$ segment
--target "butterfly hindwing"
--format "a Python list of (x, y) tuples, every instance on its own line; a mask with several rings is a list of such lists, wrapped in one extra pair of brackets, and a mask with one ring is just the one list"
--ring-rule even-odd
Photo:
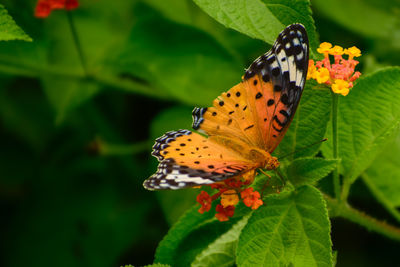
[(178, 131), (172, 131), (157, 139), (153, 149), (152, 155), (156, 157), (160, 162), (157, 172), (144, 182), (144, 188), (151, 190), (174, 189), (179, 189), (192, 186), (196, 186), (210, 184), (230, 178), (241, 174), (257, 167), (254, 163), (244, 158), (238, 153), (219, 144), (213, 140), (187, 130), (180, 130)]
[(221, 135), (241, 139), (249, 144), (263, 149), (269, 152), (273, 151), (282, 139), (287, 130), (297, 108), (303, 90), (308, 67), (308, 40), (306, 31), (301, 24), (292, 24), (280, 33), (272, 49), (255, 60), (246, 71), (242, 82), (217, 98), (213, 103), (213, 108), (196, 108), (193, 112), (194, 123), (193, 128), (204, 132), (210, 136)]

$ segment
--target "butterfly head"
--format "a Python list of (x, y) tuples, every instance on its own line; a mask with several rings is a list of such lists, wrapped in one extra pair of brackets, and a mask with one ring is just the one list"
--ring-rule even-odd
[(267, 161), (265, 166), (264, 169), (271, 170), (277, 169), (278, 168), (280, 164), (277, 158), (272, 156), (271, 156), (268, 161)]

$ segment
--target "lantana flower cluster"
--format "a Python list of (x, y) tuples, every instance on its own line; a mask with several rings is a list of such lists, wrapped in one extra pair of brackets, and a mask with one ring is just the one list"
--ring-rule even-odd
[(212, 205), (212, 202), (219, 199), (220, 203), (216, 207), (216, 212), (215, 217), (220, 221), (228, 221), (230, 217), (234, 216), (235, 207), (241, 199), (246, 206), (254, 210), (259, 208), (263, 203), (260, 193), (256, 191), (251, 187), (246, 187), (253, 182), (254, 177), (254, 173), (252, 174), (246, 175), (239, 180), (235, 178), (228, 179), (221, 182), (215, 183), (210, 185), (212, 189), (216, 189), (219, 191), (211, 196), (206, 191), (202, 191), (197, 197), (197, 201), (201, 206), (198, 213), (203, 213), (210, 210)]
[(35, 13), (35, 17), (40, 18), (47, 18), (54, 9), (62, 9), (71, 10), (76, 9), (79, 5), (79, 4), (78, 0), (39, 0), (36, 6)]
[[(353, 86), (353, 82), (360, 77), (361, 73), (354, 69), (359, 62), (353, 58), (361, 56), (361, 52), (358, 48), (354, 46), (350, 48), (343, 49), (342, 47), (336, 45), (332, 47), (332, 44), (326, 42), (322, 42), (317, 50), (317, 52), (324, 55), (324, 59), (315, 63), (314, 60), (309, 60), (307, 79), (315, 79), (318, 83), (330, 85), (333, 92), (337, 94), (347, 95)], [(329, 56), (333, 56), (333, 64), (332, 64)], [(347, 55), (347, 59), (343, 58), (343, 55)]]

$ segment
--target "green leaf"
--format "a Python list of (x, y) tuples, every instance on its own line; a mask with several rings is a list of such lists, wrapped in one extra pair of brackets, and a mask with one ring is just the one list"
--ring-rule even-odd
[[(226, 222), (221, 222), (215, 219), (211, 221), (205, 223), (197, 227), (184, 239), (182, 241), (178, 248), (175, 263), (170, 265), (181, 267), (179, 266), (185, 267), (191, 265), (197, 256), (207, 249), (207, 247), (220, 237), (222, 235), (228, 231), (235, 225), (238, 220), (235, 213), (235, 217)], [(213, 215), (215, 213), (212, 211)]]
[(168, 233), (160, 243), (157, 249), (154, 262), (157, 263), (169, 264), (172, 266), (189, 266), (196, 258), (225, 233), (234, 227), (242, 218), (251, 212), (251, 210), (243, 204), (239, 204), (236, 208), (234, 217), (226, 222), (221, 222), (214, 218), (216, 202), (212, 204), (211, 211), (200, 214), (197, 209), (201, 206), (197, 205), (187, 211), (169, 231)]
[(195, 260), (191, 265), (192, 267), (209, 266), (235, 266), (235, 257), (237, 244), (239, 236), (243, 228), (247, 223), (249, 216), (245, 216), (244, 218), (239, 221), (228, 231), (219, 237), (197, 256)]
[(398, 24), (400, 21), (394, 4), (390, 1), (386, 2), (378, 1), (369, 1), (347, 0), (314, 0), (313, 5), (318, 12), (327, 17), (333, 20), (337, 23), (351, 30), (369, 37), (376, 38), (382, 38), (390, 40), (394, 39), (399, 41), (399, 29)]
[(333, 262), (332, 266), (335, 267), (337, 264), (337, 259), (338, 251), (333, 251), (333, 257), (332, 258)]
[(400, 213), (396, 208), (400, 208), (400, 136), (398, 136), (395, 142), (390, 142), (379, 156), (375, 159), (373, 163), (362, 176), (362, 179), (371, 192), (382, 205), (400, 222)]
[(0, 5), (0, 41), (21, 40), (31, 42), (32, 40), (15, 22), (12, 17), (8, 14), (7, 10), (5, 9), (3, 5)]
[(328, 175), (337, 165), (338, 161), (333, 159), (333, 160), (326, 159), (320, 158), (298, 158), (293, 161), (286, 169), (288, 179), (289, 179), (292, 184), (298, 187), (307, 184), (312, 184)]
[[(165, 264), (161, 264), (155, 263), (157, 264), (153, 264), (144, 266), (145, 267), (170, 267), (170, 265)], [(127, 266), (124, 267), (135, 267), (131, 265)]]
[(314, 90), (313, 87), (314, 83), (307, 82), (307, 83), (294, 118), (284, 138), (277, 148), (275, 153), (280, 157), (295, 152), (295, 153), (287, 157), (288, 160), (301, 157), (309, 157), (315, 155), (319, 150), (321, 143), (313, 145), (312, 144), (321, 141), (324, 137), (330, 114), (330, 95), (328, 91), (320, 90)]
[(255, 211), (240, 235), (237, 251), (237, 262), (238, 266), (332, 266), (332, 256), (330, 234), (330, 225), (327, 211), (325, 203), (321, 194), (318, 190), (310, 186), (304, 186), (293, 192), (279, 195), (272, 195), (266, 199), (264, 206)]
[[(389, 67), (376, 72), (361, 78), (353, 88), (348, 96), (339, 98), (338, 131), (338, 135), (339, 157), (341, 158), (340, 171), (351, 183), (368, 168), (373, 162), (376, 157), (397, 132), (400, 124), (400, 67)], [(323, 152), (326, 157), (332, 157), (332, 142), (325, 142), (322, 148)]]
[(238, 83), (243, 73), (243, 64), (237, 60), (209, 34), (190, 26), (178, 24), (164, 19), (157, 13), (143, 6), (135, 12), (150, 14), (146, 17), (141, 18), (133, 28), (127, 44), (116, 50), (118, 54), (106, 64), (113, 67), (109, 71), (118, 77), (122, 74), (129, 74), (146, 81), (152, 86), (164, 91), (174, 98), (192, 105), (210, 105), (211, 101), (223, 91)]
[(195, 0), (193, 1), (208, 14), (219, 22), (227, 27), (234, 29), (253, 38), (260, 39), (272, 45), (280, 31), (283, 30), (284, 26), (266, 6), (266, 5), (259, 0)]
[(146, 0), (146, 4), (147, 4), (158, 10), (167, 18), (182, 24), (189, 24), (191, 23), (193, 19), (191, 16), (192, 14), (191, 5), (190, 1), (174, 0), (165, 1), (153, 0)]
[(234, 29), (253, 38), (260, 39), (272, 45), (281, 30), (287, 25), (299, 22), (304, 24), (309, 35), (310, 43), (311, 47), (315, 50), (318, 45), (318, 41), (314, 24), (311, 14), (310, 3), (306, 0), (289, 1), (289, 0), (282, 1), (274, 0), (237, 0), (233, 1), (225, 0), (193, 0), (198, 5), (207, 13), (216, 20), (227, 27)]
[(56, 117), (55, 121), (57, 125), (62, 122), (68, 114), (70, 112), (86, 101), (90, 99), (100, 91), (98, 85), (90, 81), (73, 79), (61, 77), (47, 77), (43, 79), (44, 87), (44, 91), (46, 94), (50, 103), (54, 109), (56, 113)]
[(195, 206), (187, 211), (179, 220), (169, 231), (167, 235), (164, 238), (159, 244), (156, 251), (154, 263), (158, 263), (169, 264), (173, 265), (179, 258), (178, 254), (178, 250), (179, 246), (184, 239), (193, 231), (202, 224), (208, 220), (212, 219), (214, 215), (213, 213), (209, 212), (202, 214), (198, 213), (199, 206)]

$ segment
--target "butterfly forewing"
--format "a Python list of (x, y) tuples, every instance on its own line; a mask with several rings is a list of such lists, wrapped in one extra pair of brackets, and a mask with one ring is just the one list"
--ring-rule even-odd
[[(309, 53), (307, 33), (301, 24), (292, 24), (285, 29), (278, 37), (271, 50), (254, 61), (245, 73), (244, 81), (249, 91), (253, 91), (259, 98), (255, 105), (257, 110), (256, 114), (258, 118), (259, 125), (262, 130), (265, 143), (265, 150), (272, 152), (280, 142), (286, 132), (298, 106), (304, 86), (308, 68)], [(257, 88), (256, 84), (260, 84)]]
[(304, 27), (300, 24), (292, 24), (281, 32), (271, 50), (255, 60), (246, 71), (242, 82), (217, 98), (213, 103), (213, 108), (196, 108), (193, 112), (194, 123), (193, 128), (202, 131), (210, 136), (221, 135), (244, 140), (250, 145), (261, 148), (269, 152), (273, 151), (282, 139), (293, 117), (299, 102), (304, 86), (308, 65), (308, 39)]

